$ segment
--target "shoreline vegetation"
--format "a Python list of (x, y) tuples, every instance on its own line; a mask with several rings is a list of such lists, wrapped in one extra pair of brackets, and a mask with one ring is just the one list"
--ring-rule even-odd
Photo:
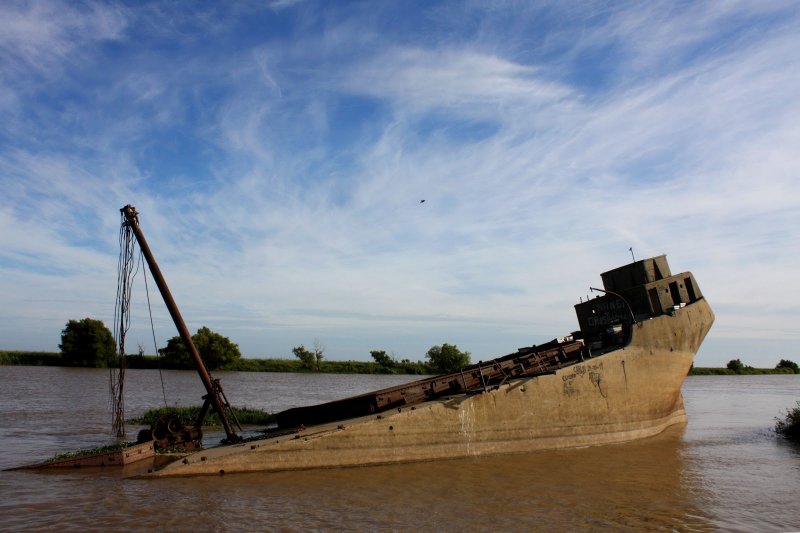
[[(311, 369), (299, 359), (265, 358), (248, 358), (242, 357), (213, 371), (270, 372), (360, 374), (393, 374), (426, 375), (437, 374), (428, 363), (405, 361), (391, 361), (385, 365), (367, 361), (346, 361), (324, 360)], [(0, 351), (0, 366), (75, 366), (65, 364), (59, 352), (15, 351)], [(133, 355), (126, 356), (126, 369), (194, 370), (194, 367), (174, 366), (165, 363), (163, 357), (151, 355)], [(95, 367), (87, 365), (87, 369)]]
[[(243, 357), (215, 370), (219, 371), (315, 373), (358, 374), (390, 374), (431, 375), (436, 373), (429, 363), (405, 361), (400, 362), (394, 361), (385, 365), (369, 361), (347, 361), (325, 360), (319, 362), (318, 368), (309, 368), (299, 360), (276, 358), (247, 358)], [(0, 351), (0, 366), (66, 366), (59, 352), (22, 351)], [(692, 367), (687, 375), (750, 375), (795, 374), (799, 372), (791, 366), (779, 366), (775, 368), (755, 368), (741, 364), (737, 358), (729, 363), (727, 367)], [(163, 359), (153, 355), (129, 355), (126, 360), (128, 369), (187, 369), (165, 365)]]
[(754, 368), (750, 367), (739, 372), (737, 372), (728, 368), (710, 367), (692, 367), (687, 375), (691, 376), (716, 375), (763, 375), (786, 374), (796, 374), (796, 372), (789, 368)]

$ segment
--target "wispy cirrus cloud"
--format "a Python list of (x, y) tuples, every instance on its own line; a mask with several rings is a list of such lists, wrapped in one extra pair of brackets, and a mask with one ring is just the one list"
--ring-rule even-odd
[[(16, 69), (14, 79), (1, 78), (0, 180), (5, 194), (0, 206), (2, 288), (19, 311), (2, 335), (14, 347), (51, 348), (65, 321), (79, 311), (108, 318), (112, 302), (98, 304), (113, 285), (118, 208), (133, 201), (142, 214), (143, 227), (193, 328), (204, 324), (233, 337), (249, 355), (287, 355), (292, 346), (319, 337), (332, 357), (366, 357), (370, 349), (387, 349), (416, 359), (433, 343), (456, 342), (482, 358), (575, 329), (570, 307), (603, 270), (627, 261), (629, 246), (640, 256), (669, 252), (674, 270), (693, 269), (719, 317), (704, 350), (723, 364), (732, 339), (752, 350), (767, 338), (797, 339), (787, 318), (796, 304), (786, 286), (797, 259), (798, 187), (796, 180), (800, 81), (794, 27), (800, 15), (792, 4), (704, 3), (564, 7), (559, 5), (419, 4), (412, 15), (387, 3), (373, 7), (243, 4), (225, 11), (205, 6), (190, 14), (159, 2), (125, 9), (103, 3), (5, 7), (13, 29), (0, 38), (0, 62)], [(31, 341), (36, 316), (51, 329), (43, 341)], [(157, 311), (159, 338), (173, 336), (167, 315)], [(70, 69), (46, 67), (63, 58)]]
[(64, 62), (71, 62), (72, 54), (91, 43), (108, 40), (116, 40), (122, 37), (127, 24), (124, 10), (100, 4), (87, 4), (79, 5), (68, 2), (39, 2), (35, 3), (11, 2), (6, 5), (0, 25), (0, 47), (3, 51), (4, 65), (29, 72), (52, 75), (52, 71), (65, 67)]

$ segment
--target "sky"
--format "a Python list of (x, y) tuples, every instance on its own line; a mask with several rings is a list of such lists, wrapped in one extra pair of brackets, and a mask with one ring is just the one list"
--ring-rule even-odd
[[(370, 360), (370, 350), (385, 350), (399, 359), (422, 360), (429, 347), (450, 342), (481, 361), (576, 331), (575, 305), (600, 283), (600, 273), (639, 259), (666, 253), (673, 273), (691, 270), (717, 318), (696, 359), (696, 366), (722, 366), (735, 357), (755, 367), (773, 367), (782, 357), (800, 362), (800, 237), (800, 4), (793, 1), (377, 1), (103, 2), (5, 0), (0, 12), (0, 349), (56, 351), (67, 320), (92, 317), (112, 326), (116, 296), (121, 206), (135, 205), (145, 235), (191, 332), (205, 325), (237, 343), (245, 357), (292, 357), (291, 347), (320, 345), (329, 360)], [(153, 353), (177, 332), (150, 276), (140, 269), (134, 283), (128, 352)]]

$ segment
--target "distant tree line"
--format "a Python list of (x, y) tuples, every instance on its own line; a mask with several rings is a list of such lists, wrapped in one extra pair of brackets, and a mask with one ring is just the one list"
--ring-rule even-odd
[[(457, 346), (446, 343), (440, 346), (432, 346), (426, 354), (427, 362), (413, 362), (408, 359), (397, 360), (394, 354), (390, 355), (384, 350), (370, 350), (370, 355), (382, 373), (393, 374), (441, 374), (455, 372), (470, 364), (470, 353), (459, 350)], [(304, 370), (321, 371), (323, 366), (324, 350), (319, 341), (315, 340), (313, 351), (306, 349), (303, 344), (293, 348), (293, 354), (300, 361)]]
[[(311, 372), (411, 374), (434, 374), (455, 372), (470, 364), (470, 352), (459, 350), (456, 345), (447, 343), (430, 347), (425, 356), (425, 361), (400, 360), (383, 350), (373, 350), (369, 353), (374, 362), (350, 361), (325, 361), (324, 348), (318, 339), (314, 341), (313, 349), (308, 349), (302, 344), (291, 349), (296, 360), (243, 358), (237, 344), (204, 326), (192, 336), (192, 341), (208, 370), (270, 371)], [(78, 320), (69, 320), (61, 332), (60, 354), (32, 352), (0, 352), (0, 364), (52, 365), (101, 368), (117, 365), (116, 345), (112, 333), (101, 320), (89, 318)], [(137, 354), (127, 354), (126, 363), (129, 368), (194, 369), (195, 363), (183, 341), (178, 335), (168, 339), (165, 347), (158, 349), (158, 356), (145, 355), (140, 344)]]
[[(448, 343), (433, 346), (426, 352), (424, 361), (401, 360), (384, 350), (370, 350), (371, 362), (357, 361), (326, 361), (322, 344), (316, 338), (311, 350), (300, 344), (292, 349), (293, 359), (266, 359), (242, 358), (238, 345), (227, 338), (203, 325), (192, 337), (192, 341), (209, 371), (215, 369), (246, 371), (411, 374), (443, 374), (456, 372), (470, 364), (470, 353)], [(61, 334), (60, 353), (0, 351), (0, 364), (104, 367), (116, 365), (116, 347), (112, 333), (100, 320), (85, 318), (80, 320), (69, 320)], [(193, 369), (195, 364), (181, 338), (175, 335), (158, 352), (158, 356), (146, 356), (140, 345), (137, 353), (127, 355), (127, 365), (131, 368), (152, 368)], [(800, 374), (798, 363), (782, 358), (773, 369), (754, 368), (737, 359), (730, 360), (725, 368), (703, 368), (691, 366), (690, 375), (736, 375), (784, 373)]]
[(787, 359), (781, 359), (777, 365), (773, 368), (755, 368), (745, 364), (738, 358), (729, 361), (725, 368), (694, 367), (693, 365), (689, 373), (691, 375), (752, 375), (775, 374), (800, 374), (800, 368), (797, 363)]

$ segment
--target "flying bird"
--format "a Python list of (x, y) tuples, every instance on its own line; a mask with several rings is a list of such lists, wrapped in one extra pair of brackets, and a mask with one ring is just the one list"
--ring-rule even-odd
[(420, 203), (425, 203), (425, 201), (427, 200), (424, 199), (420, 200)]

